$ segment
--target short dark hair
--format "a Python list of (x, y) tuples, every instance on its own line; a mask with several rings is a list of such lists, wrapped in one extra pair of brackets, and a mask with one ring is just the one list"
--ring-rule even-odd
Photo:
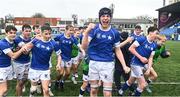
[(141, 26), (140, 25), (136, 25), (135, 28), (136, 29), (141, 29)]
[(130, 33), (124, 31), (120, 33), (120, 37), (121, 35), (122, 40), (126, 40), (128, 38), (129, 34)]
[(65, 29), (68, 30), (70, 30), (68, 29), (74, 26), (71, 25), (67, 25)]
[(8, 25), (5, 29), (6, 33), (7, 33), (12, 30), (15, 31), (17, 31), (16, 27), (11, 25)]
[(47, 30), (52, 31), (51, 27), (46, 25), (45, 25), (41, 27), (41, 31), (44, 32), (42, 31)]
[(33, 25), (33, 30), (35, 30), (35, 28), (40, 28), (40, 25)]
[(155, 30), (159, 31), (160, 30), (156, 27), (153, 26), (149, 27), (147, 31), (149, 35), (150, 32), (154, 32)]
[(26, 29), (31, 29), (31, 26), (28, 24), (24, 24), (22, 27), (22, 31), (24, 31)]

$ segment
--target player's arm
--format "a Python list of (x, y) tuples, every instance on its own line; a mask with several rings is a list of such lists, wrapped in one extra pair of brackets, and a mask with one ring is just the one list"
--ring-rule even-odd
[(119, 47), (115, 47), (115, 53), (117, 57), (121, 63), (124, 71), (126, 72), (124, 73), (128, 73), (130, 70), (130, 68), (126, 66), (126, 64), (124, 58), (124, 57), (120, 48)]
[(13, 60), (19, 57), (25, 49), (23, 48), (22, 48), (16, 52), (14, 52), (9, 48), (4, 50), (3, 51), (3, 52), (13, 59)]
[(60, 65), (62, 60), (61, 55), (61, 49), (60, 49), (58, 44), (55, 42), (54, 43), (54, 50), (57, 56), (57, 59), (56, 70), (59, 70), (60, 69)]
[(33, 47), (33, 42), (32, 41), (26, 44), (21, 48), (24, 48), (25, 50), (24, 54), (25, 53), (29, 53)]
[(133, 41), (133, 38), (132, 37), (128, 37), (126, 40), (120, 43), (120, 47), (122, 47), (127, 44)]
[(160, 48), (160, 56), (163, 58), (168, 58), (171, 54), (167, 49), (166, 51), (165, 45), (161, 45), (163, 46)]
[(141, 60), (141, 62), (145, 63), (144, 64), (148, 63), (148, 62), (147, 58), (144, 57), (139, 54), (136, 50), (136, 48), (140, 45), (138, 41), (136, 41), (129, 47), (129, 51), (134, 55)]
[(62, 60), (60, 53), (58, 56), (57, 54), (57, 61), (56, 70), (59, 70), (60, 69), (60, 65)]
[(145, 73), (145, 75), (149, 75), (151, 67), (152, 67), (153, 63), (153, 58), (155, 54), (155, 50), (154, 52), (153, 50), (148, 60), (148, 67)]
[(87, 49), (88, 45), (91, 40), (91, 37), (89, 37), (89, 32), (91, 32), (91, 31), (95, 26), (95, 24), (91, 23), (87, 26), (89, 27), (84, 31), (83, 36), (82, 43), (82, 47), (84, 50)]
[(82, 45), (78, 44), (78, 47), (81, 52), (82, 52), (83, 56), (85, 56), (85, 53), (86, 55), (84, 48), (83, 50)]
[(155, 54), (155, 50), (154, 52), (153, 50), (149, 58), (148, 63), (148, 69), (150, 69), (152, 67), (153, 63), (153, 58)]

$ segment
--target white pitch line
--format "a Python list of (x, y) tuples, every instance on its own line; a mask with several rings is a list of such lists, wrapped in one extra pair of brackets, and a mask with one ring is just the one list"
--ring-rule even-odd
[[(159, 85), (157, 84), (162, 85), (180, 85), (180, 82), (153, 82), (150, 84), (156, 84)], [(72, 81), (71, 80), (67, 80), (64, 82), (68, 83), (72, 83)], [(77, 81), (78, 83), (82, 83), (82, 81)], [(52, 80), (52, 82), (55, 82), (55, 80)], [(122, 83), (124, 83), (123, 81)]]

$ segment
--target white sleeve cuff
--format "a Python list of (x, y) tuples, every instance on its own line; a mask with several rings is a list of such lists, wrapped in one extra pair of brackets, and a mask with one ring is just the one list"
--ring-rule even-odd
[(155, 55), (155, 51), (152, 51), (151, 54), (152, 55), (154, 56)]
[(113, 45), (116, 47), (120, 47), (120, 41), (116, 43)]
[(56, 51), (56, 55), (60, 55), (61, 54), (61, 50), (59, 49), (60, 50)]
[(81, 44), (79, 43), (77, 45), (80, 49)]
[(8, 49), (5, 49), (2, 51), (6, 54), (12, 51), (10, 48), (6, 48)]
[(88, 37), (88, 41), (89, 43), (92, 39), (89, 35)]
[(135, 45), (137, 47), (140, 45), (138, 41), (136, 41), (132, 44)]
[(21, 42), (17, 45), (20, 47), (21, 47), (26, 43), (22, 42)]

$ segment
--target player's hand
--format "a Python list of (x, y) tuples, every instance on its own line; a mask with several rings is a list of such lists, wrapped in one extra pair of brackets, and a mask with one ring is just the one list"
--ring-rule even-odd
[(37, 34), (35, 37), (36, 39), (41, 40), (42, 38), (41, 34)]
[(130, 68), (126, 66), (127, 67), (123, 68), (126, 74), (130, 72)]
[(145, 73), (143, 74), (147, 76), (150, 74), (150, 69), (147, 69)]
[(90, 32), (90, 29), (91, 31), (94, 27), (95, 28), (96, 25), (94, 23), (90, 23), (87, 28), (88, 31), (86, 32)]
[(131, 38), (133, 37), (129, 37), (125, 40), (129, 43), (131, 43), (133, 39)]
[(20, 49), (24, 54), (30, 53), (29, 52), (30, 50), (29, 49), (26, 45), (24, 46)]
[(143, 64), (144, 62), (144, 64), (148, 63), (148, 59), (144, 57), (141, 57), (140, 59)]

